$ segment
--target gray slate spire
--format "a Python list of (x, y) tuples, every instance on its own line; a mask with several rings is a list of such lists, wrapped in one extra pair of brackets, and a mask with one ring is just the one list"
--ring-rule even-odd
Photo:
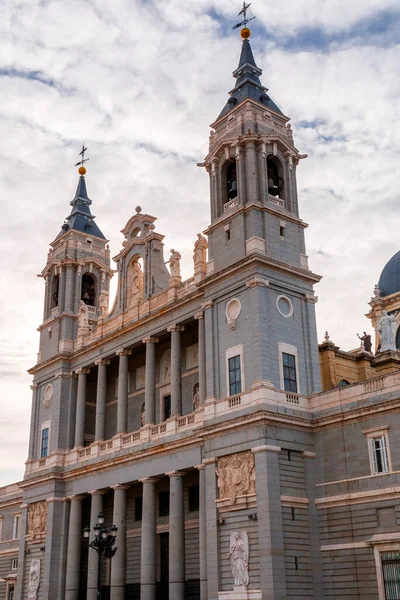
[(80, 175), (77, 188), (74, 199), (70, 202), (72, 209), (70, 214), (63, 225), (61, 231), (57, 237), (59, 237), (70, 230), (75, 230), (93, 236), (105, 239), (105, 237), (94, 221), (95, 216), (91, 214), (90, 207), (92, 203), (87, 194), (86, 184), (84, 175)]
[(229, 93), (230, 97), (227, 103), (218, 118), (226, 114), (235, 106), (247, 99), (250, 98), (256, 101), (274, 111), (282, 114), (280, 110), (277, 106), (267, 94), (268, 89), (261, 84), (260, 77), (263, 71), (256, 66), (249, 40), (245, 38), (242, 43), (242, 48), (238, 67), (232, 74), (237, 79), (235, 87)]

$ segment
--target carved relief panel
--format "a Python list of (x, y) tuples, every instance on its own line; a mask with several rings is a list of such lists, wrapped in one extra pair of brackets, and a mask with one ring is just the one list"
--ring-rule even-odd
[(235, 503), (238, 496), (254, 495), (256, 493), (255, 486), (255, 465), (253, 452), (248, 451), (233, 454), (219, 458), (216, 470), (218, 479), (219, 499), (229, 499), (231, 504)]
[(48, 507), (46, 501), (41, 501), (34, 503), (30, 504), (28, 508), (28, 529), (27, 534), (33, 539), (37, 538), (42, 534), (46, 532), (47, 516)]

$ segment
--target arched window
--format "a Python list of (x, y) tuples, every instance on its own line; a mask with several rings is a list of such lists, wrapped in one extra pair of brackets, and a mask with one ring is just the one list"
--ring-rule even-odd
[(343, 379), (339, 381), (338, 386), (339, 388), (343, 388), (349, 386), (350, 384), (350, 382), (344, 379)]
[(236, 161), (230, 161), (226, 171), (226, 176), (227, 202), (237, 197), (238, 193), (237, 188)]
[(52, 280), (51, 297), (51, 307), (52, 309), (58, 306), (59, 298), (59, 276), (55, 275)]
[(267, 160), (267, 166), (268, 188), (268, 193), (273, 196), (279, 196), (280, 198), (284, 198), (283, 194), (284, 186), (283, 171), (282, 166), (280, 162), (277, 158), (273, 156), (269, 156)]
[(90, 306), (95, 306), (96, 290), (96, 283), (94, 278), (90, 273), (85, 273), (82, 278), (81, 296), (81, 300), (86, 304)]

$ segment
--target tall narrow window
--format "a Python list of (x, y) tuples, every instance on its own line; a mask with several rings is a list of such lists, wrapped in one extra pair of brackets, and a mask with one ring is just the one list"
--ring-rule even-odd
[(295, 356), (284, 352), (282, 354), (283, 368), (284, 390), (297, 393), (297, 386), (296, 367)]
[(19, 539), (20, 535), (20, 515), (14, 515), (13, 526), (13, 539)]
[(8, 600), (14, 600), (15, 597), (14, 592), (15, 591), (14, 584), (13, 586), (12, 584), (8, 586), (7, 599)]
[(382, 435), (378, 437), (373, 437), (369, 439), (370, 448), (373, 474), (386, 473), (390, 471), (389, 466), (388, 453), (387, 446), (386, 435)]
[(229, 166), (226, 172), (227, 188), (227, 193), (228, 201), (236, 198), (238, 194), (237, 189), (236, 162), (232, 161)]
[(241, 392), (241, 370), (240, 355), (238, 355), (228, 359), (229, 373), (229, 395), (232, 396)]
[(51, 290), (52, 295), (51, 300), (51, 308), (54, 308), (58, 306), (59, 298), (59, 276), (55, 275), (52, 280), (52, 292)]
[(86, 304), (90, 306), (94, 306), (95, 304), (96, 290), (94, 277), (90, 273), (85, 273), (82, 278), (81, 299)]
[(40, 456), (42, 458), (44, 458), (48, 456), (49, 444), (49, 428), (45, 428), (43, 429), (42, 430), (41, 445), (41, 449)]

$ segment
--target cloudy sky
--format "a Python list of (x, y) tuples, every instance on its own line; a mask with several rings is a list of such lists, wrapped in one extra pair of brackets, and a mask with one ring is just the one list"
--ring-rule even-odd
[[(87, 184), (97, 222), (110, 240), (113, 256), (117, 253), (123, 240), (120, 231), (139, 203), (146, 212), (158, 216), (157, 229), (166, 235), (166, 250), (173, 246), (182, 252), (184, 276), (191, 277), (192, 246), (197, 233), (209, 223), (208, 176), (195, 165), (207, 154), (209, 126), (225, 104), (240, 51), (239, 30), (231, 31), (241, 4), (232, 0), (15, 0), (0, 0), (0, 254), (0, 486), (22, 478), (26, 455), (31, 396), (28, 368), (35, 363), (43, 301), (44, 281), (36, 277), (45, 264), (48, 246), (60, 229), (78, 182), (74, 166), (83, 138), (89, 147)], [(309, 156), (298, 169), (301, 217), (311, 225), (306, 234), (311, 269), (325, 276), (315, 291), (319, 297), (317, 312), (320, 341), (326, 328), (334, 342), (346, 349), (357, 347), (356, 331), (372, 330), (364, 314), (383, 265), (399, 249), (399, 222), (400, 56), (400, 9), (398, 0), (290, 0), (283, 3), (253, 0), (252, 47), (271, 97), (291, 119), (297, 148)]]

